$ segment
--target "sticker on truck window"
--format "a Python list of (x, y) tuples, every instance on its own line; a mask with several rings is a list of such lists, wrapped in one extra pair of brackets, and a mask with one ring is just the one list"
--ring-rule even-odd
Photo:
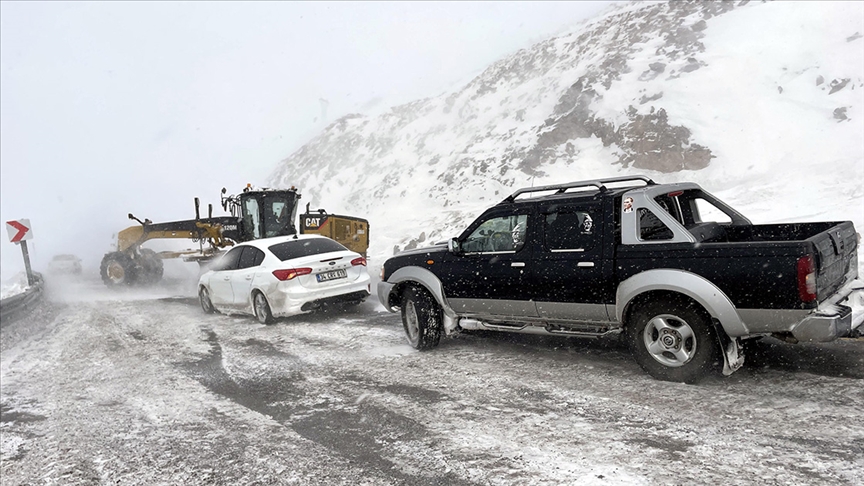
[(625, 197), (623, 201), (623, 211), (624, 213), (628, 213), (633, 212), (633, 201), (632, 197)]

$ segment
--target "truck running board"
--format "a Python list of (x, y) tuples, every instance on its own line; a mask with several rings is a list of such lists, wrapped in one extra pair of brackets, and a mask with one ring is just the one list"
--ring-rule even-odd
[(620, 333), (622, 329), (607, 326), (602, 323), (568, 323), (564, 324), (543, 322), (491, 322), (468, 318), (463, 318), (458, 321), (459, 328), (466, 330), (489, 330), (541, 335), (561, 335), (596, 338), (609, 335), (615, 335)]

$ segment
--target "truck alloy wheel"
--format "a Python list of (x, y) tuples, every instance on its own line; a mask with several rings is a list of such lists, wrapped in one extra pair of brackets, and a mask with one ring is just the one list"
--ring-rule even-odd
[(652, 376), (660, 380), (690, 383), (696, 382), (711, 371), (719, 354), (719, 348), (708, 318), (702, 309), (697, 308), (696, 304), (661, 301), (653, 301), (642, 305), (634, 311), (628, 324), (627, 335), (631, 350), (637, 363)]
[(651, 319), (646, 325), (642, 333), (643, 342), (652, 357), (663, 365), (671, 367), (679, 367), (684, 365), (694, 357), (697, 349), (697, 344), (693, 330), (687, 322), (674, 315), (668, 314), (661, 314)]

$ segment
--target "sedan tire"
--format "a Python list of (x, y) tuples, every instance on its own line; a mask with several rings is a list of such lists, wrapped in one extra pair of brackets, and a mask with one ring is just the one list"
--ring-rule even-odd
[(270, 324), (275, 321), (271, 309), (267, 300), (263, 293), (256, 291), (253, 295), (253, 301), (255, 314), (259, 322), (263, 324)]
[(202, 286), (199, 291), (199, 299), (202, 309), (205, 313), (210, 314), (215, 312), (215, 308), (213, 305), (209, 295), (209, 291), (204, 287)]

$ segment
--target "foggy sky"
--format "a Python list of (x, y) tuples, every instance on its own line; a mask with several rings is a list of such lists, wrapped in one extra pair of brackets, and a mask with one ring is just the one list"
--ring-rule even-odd
[[(1, 221), (29, 218), (35, 231), (30, 247), (35, 269), (42, 271), (53, 254), (73, 252), (94, 269), (114, 242), (113, 233), (132, 224), (126, 213), (158, 222), (194, 218), (193, 197), (216, 206), (221, 187), (237, 193), (247, 182), (260, 185), (277, 164), (336, 118), (349, 113), (381, 109), (455, 89), (495, 61), (598, 14), (612, 2), (458, 2), (382, 3), (364, 2), (210, 3), (148, 2), (5, 2), (0, 3), (0, 211)], [(1, 247), (3, 280), (23, 269), (20, 249), (4, 233)]]

